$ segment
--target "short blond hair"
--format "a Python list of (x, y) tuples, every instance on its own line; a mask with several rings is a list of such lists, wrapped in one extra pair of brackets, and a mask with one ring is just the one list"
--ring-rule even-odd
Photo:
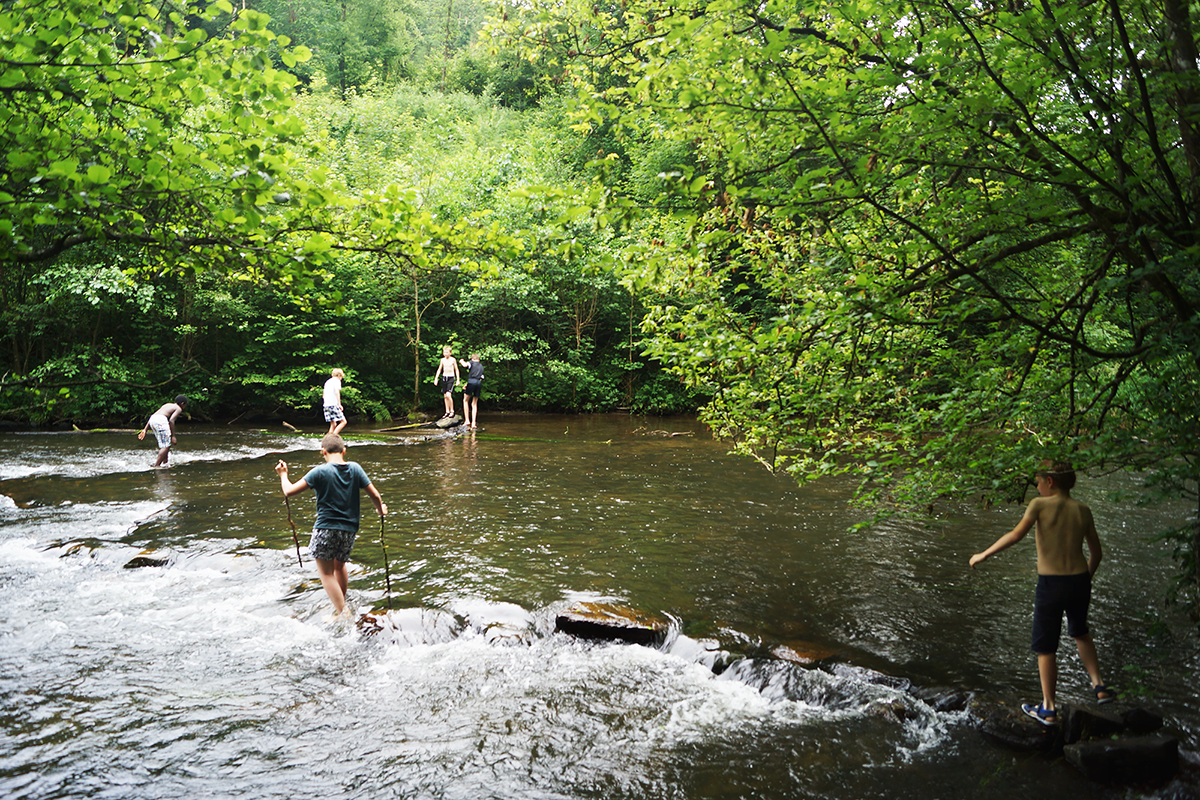
[(339, 378), (340, 379), (345, 377), (344, 371), (340, 368), (333, 368), (331, 371), (331, 377)]

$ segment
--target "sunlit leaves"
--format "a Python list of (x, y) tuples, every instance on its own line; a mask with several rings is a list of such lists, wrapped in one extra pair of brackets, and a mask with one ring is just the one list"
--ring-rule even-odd
[[(822, 8), (716, 0), (684, 8), (651, 0), (623, 4), (620, 16), (599, 17), (581, 0), (530, 5), (504, 32), (538, 54), (579, 55), (575, 68), (582, 122), (612, 125), (633, 141), (673, 140), (693, 148), (687, 180), (665, 181), (650, 216), (670, 210), (672, 221), (642, 222), (653, 241), (630, 250), (631, 284), (660, 296), (646, 323), (653, 354), (714, 396), (705, 417), (741, 451), (802, 478), (860, 469), (880, 498), (902, 503), (974, 490), (1019, 497), (1028, 468), (1041, 457), (1074, 453), (1081, 464), (1197, 464), (1198, 405), (1175, 388), (1195, 382), (1200, 322), (1200, 278), (1195, 266), (1200, 150), (1190, 120), (1200, 95), (1193, 31), (1185, 15), (1168, 25), (1127, 25), (1126, 20), (1160, 18), (1149, 5), (1049, 3), (1021, 6), (952, 2), (914, 7), (870, 0)], [(1140, 452), (1104, 431), (1154, 430)], [(1188, 378), (1164, 378), (1182, 356)], [(1152, 384), (1174, 411), (1141, 392)], [(1189, 481), (1170, 485), (1195, 493), (1195, 466)]]

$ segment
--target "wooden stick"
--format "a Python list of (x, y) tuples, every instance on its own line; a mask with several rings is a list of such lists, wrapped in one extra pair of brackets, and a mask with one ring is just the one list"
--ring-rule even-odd
[(292, 519), (290, 508), (290, 501), (286, 493), (284, 493), (285, 503), (287, 510), (288, 521), (291, 528), (293, 539), (295, 543), (298, 560), (301, 567), (303, 567), (303, 562), (301, 556), (299, 543), (295, 525)]
[(392, 606), (390, 596), (391, 595), (390, 576), (390, 568), (388, 562), (385, 538), (384, 533), (384, 515), (380, 515), (380, 541), (383, 553), (385, 568), (386, 594), (387, 607), (391, 610)]

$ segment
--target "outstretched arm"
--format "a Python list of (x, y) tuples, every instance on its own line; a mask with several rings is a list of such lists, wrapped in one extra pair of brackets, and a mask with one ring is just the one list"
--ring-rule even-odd
[(991, 546), (984, 551), (973, 555), (970, 559), (969, 563), (972, 568), (993, 555), (1019, 542), (1033, 527), (1036, 522), (1038, 499), (1034, 499), (1028, 506), (1022, 518), (1016, 527), (996, 540)]
[(308, 487), (307, 483), (303, 478), (300, 482), (293, 483), (289, 480), (287, 464), (281, 460), (275, 465), (275, 470), (280, 477), (282, 490), (285, 497), (293, 496), (305, 491)]

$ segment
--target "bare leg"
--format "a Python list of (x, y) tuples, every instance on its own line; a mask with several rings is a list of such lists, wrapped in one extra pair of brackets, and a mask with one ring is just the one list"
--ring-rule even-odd
[(345, 564), (334, 560), (315, 558), (321, 582), (334, 606), (335, 613), (340, 614), (344, 611), (347, 580)]
[(446, 392), (444, 395), (444, 399), (445, 415), (448, 417), (454, 415), (454, 408), (452, 396), (450, 392)]
[[(1081, 661), (1090, 678), (1093, 687), (1104, 685), (1100, 670), (1097, 652), (1092, 638), (1090, 634), (1075, 639)], [(1098, 699), (1108, 698), (1109, 693), (1102, 693), (1103, 697)]]
[(347, 420), (344, 418), (335, 423), (331, 423), (331, 428), (330, 433), (337, 434), (346, 426)]
[(1037, 654), (1038, 666), (1041, 686), (1043, 693), (1043, 708), (1049, 711), (1055, 710), (1055, 703), (1057, 675), (1056, 653)]
[(170, 446), (162, 448), (159, 452), (154, 467), (166, 466), (168, 462)]
[(477, 419), (479, 398), (476, 396), (471, 397), (471, 418), (470, 427), (473, 429), (477, 427)]

